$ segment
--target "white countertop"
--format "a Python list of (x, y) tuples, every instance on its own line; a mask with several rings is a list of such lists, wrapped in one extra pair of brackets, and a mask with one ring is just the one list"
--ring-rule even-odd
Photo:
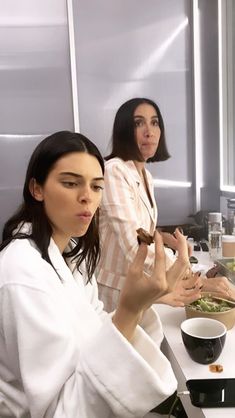
[[(191, 360), (182, 342), (180, 327), (181, 322), (186, 319), (184, 308), (175, 308), (165, 305), (154, 305), (160, 316), (162, 321), (165, 338), (163, 345), (163, 351), (167, 356), (171, 362), (173, 368), (178, 382), (178, 391), (183, 391), (187, 390), (185, 382), (190, 379), (219, 378), (235, 377), (235, 327), (227, 332), (225, 344), (224, 348), (216, 363), (223, 365), (223, 372), (219, 373), (213, 373), (209, 371), (209, 365), (201, 365)], [(181, 399), (189, 418), (198, 418), (202, 417), (211, 418), (219, 418), (235, 417), (235, 408), (208, 408), (201, 409), (193, 406), (188, 395), (182, 395)], [(211, 267), (213, 264), (209, 259), (208, 253), (194, 253), (200, 260), (200, 265)]]

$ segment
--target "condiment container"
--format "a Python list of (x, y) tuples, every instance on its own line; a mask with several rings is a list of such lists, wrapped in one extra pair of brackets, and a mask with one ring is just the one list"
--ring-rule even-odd
[(235, 257), (235, 236), (233, 235), (223, 235), (222, 238), (222, 256), (225, 257)]

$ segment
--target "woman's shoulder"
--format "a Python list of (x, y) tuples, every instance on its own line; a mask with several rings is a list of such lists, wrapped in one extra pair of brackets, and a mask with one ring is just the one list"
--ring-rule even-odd
[(109, 174), (112, 173), (114, 174), (121, 173), (128, 176), (131, 173), (136, 174), (136, 168), (134, 162), (131, 160), (125, 161), (119, 158), (115, 157), (105, 162), (105, 174)]
[(113, 168), (114, 167), (124, 167), (126, 162), (123, 160), (117, 157), (115, 157), (110, 159), (106, 161), (105, 162), (105, 170), (109, 170)]
[(30, 238), (16, 238), (11, 241), (0, 253), (0, 261), (4, 260), (4, 262), (12, 260), (22, 260), (24, 257), (29, 255), (33, 257), (35, 256), (37, 257), (41, 257), (41, 256), (38, 250), (35, 245)]
[(39, 274), (43, 274), (44, 264), (45, 268), (48, 263), (43, 260), (39, 251), (30, 239), (27, 238), (23, 239), (16, 239), (10, 242), (0, 253), (0, 285), (11, 283), (23, 284), (23, 283), (27, 277), (27, 284), (30, 284), (30, 279), (35, 275), (32, 273)]

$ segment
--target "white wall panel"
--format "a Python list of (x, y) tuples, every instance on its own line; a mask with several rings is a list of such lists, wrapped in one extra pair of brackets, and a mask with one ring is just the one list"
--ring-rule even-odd
[(0, 0), (0, 139), (0, 234), (4, 223), (21, 201), (22, 190), (27, 162), (36, 144), (48, 134), (58, 130), (74, 128), (73, 117), (69, 44), (66, 0)]
[[(155, 100), (159, 105), (165, 121), (168, 147), (172, 158), (166, 162), (149, 165), (155, 178), (194, 183), (194, 147), (192, 65), (192, 29), (191, 0), (149, 0), (145, 3), (141, 0), (101, 0), (97, 1), (81, 0), (73, 0), (79, 107), (80, 130), (96, 142), (103, 154), (107, 154), (113, 120), (118, 107), (125, 101), (133, 97), (144, 96)], [(165, 210), (160, 210), (159, 220), (162, 224), (187, 221), (187, 216), (194, 211), (194, 193), (192, 189), (180, 189), (181, 208), (173, 205), (171, 216)], [(164, 203), (166, 194), (170, 203), (178, 199), (178, 189), (171, 188), (164, 191)], [(157, 201), (161, 208), (161, 196), (164, 189), (156, 189)]]
[(70, 67), (66, 0), (24, 0), (20, 1), (14, 0), (0, 0), (0, 129), (0, 133), (9, 134), (39, 134), (67, 128), (73, 128), (73, 122)]

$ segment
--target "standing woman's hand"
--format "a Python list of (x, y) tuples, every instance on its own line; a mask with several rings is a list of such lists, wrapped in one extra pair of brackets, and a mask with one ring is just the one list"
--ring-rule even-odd
[(155, 235), (155, 261), (153, 271), (150, 277), (143, 272), (144, 268), (144, 263), (147, 253), (147, 246), (148, 245), (141, 243), (137, 252), (135, 258), (130, 266), (124, 285), (121, 291), (118, 305), (115, 313), (113, 317), (113, 323), (126, 338), (130, 340), (133, 336), (136, 326), (141, 318), (143, 312), (151, 306), (162, 294), (166, 293), (168, 286), (166, 278), (165, 255), (162, 239), (161, 235), (156, 230)]
[(162, 303), (167, 304), (173, 306), (183, 306), (197, 299), (201, 296), (201, 292), (202, 282), (199, 274), (193, 274), (191, 270), (191, 266), (189, 262), (188, 251), (188, 247), (186, 239), (182, 233), (177, 229), (176, 229), (174, 238), (176, 243), (178, 253), (177, 258), (170, 268), (166, 274), (167, 281), (169, 286), (167, 294), (158, 299), (156, 303)]
[[(178, 251), (178, 241), (175, 235), (176, 233), (176, 232), (173, 234), (165, 232), (162, 232), (160, 231), (161, 234), (163, 239), (163, 243), (173, 250)], [(189, 244), (187, 240), (186, 239), (187, 247), (187, 254), (189, 258), (192, 254), (193, 250), (192, 251), (192, 246)], [(176, 231), (178, 230), (179, 231), (178, 227), (176, 230)]]
[(175, 307), (182, 307), (193, 302), (201, 297), (202, 280), (200, 276), (200, 272), (196, 273), (189, 272), (189, 273), (186, 277), (182, 278), (181, 277), (176, 280), (174, 285), (172, 289), (165, 295), (164, 295), (157, 300), (157, 304), (158, 303), (166, 304)]
[(189, 260), (188, 248), (188, 244), (186, 239), (184, 235), (180, 232), (178, 228), (175, 231), (174, 235), (175, 245), (177, 249), (178, 254), (176, 259), (169, 269), (166, 274), (169, 290), (173, 288), (177, 280), (183, 279), (188, 273), (191, 269), (191, 266)]

